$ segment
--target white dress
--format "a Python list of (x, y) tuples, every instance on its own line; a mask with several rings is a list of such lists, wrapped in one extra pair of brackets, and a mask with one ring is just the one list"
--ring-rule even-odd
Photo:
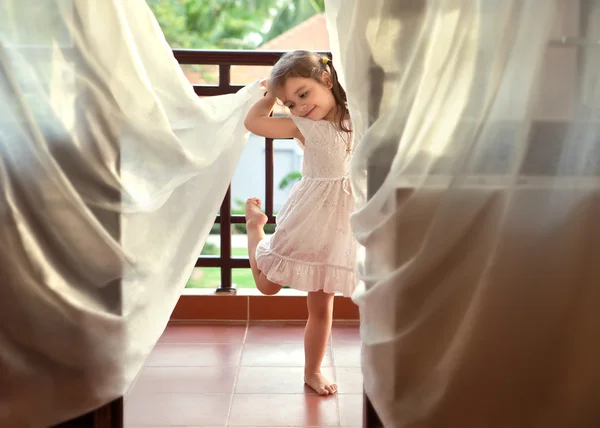
[(350, 157), (347, 148), (346, 140), (350, 141), (350, 135), (340, 131), (330, 122), (313, 120), (291, 116), (304, 138), (304, 157), (302, 169), (302, 178), (292, 189), (288, 199), (277, 214), (276, 230), (273, 235), (262, 240), (257, 247), (256, 256), (257, 266), (271, 282), (308, 292), (322, 290), (329, 293), (340, 293), (347, 297), (351, 296), (356, 286), (355, 267), (357, 244), (351, 231), (349, 219), (354, 207), (348, 177)]

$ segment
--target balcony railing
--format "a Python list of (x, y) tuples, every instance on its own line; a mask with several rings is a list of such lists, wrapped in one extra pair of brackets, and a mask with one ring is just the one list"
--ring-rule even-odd
[[(273, 66), (286, 51), (249, 51), (237, 50), (231, 51), (221, 50), (217, 51), (199, 50), (173, 50), (174, 55), (180, 65), (217, 65), (219, 73), (218, 78), (218, 85), (194, 85), (195, 92), (200, 96), (214, 96), (235, 93), (244, 86), (231, 83), (231, 66)], [(215, 223), (220, 225), (220, 256), (200, 256), (194, 266), (202, 268), (220, 268), (220, 274), (221, 280), (217, 292), (231, 293), (236, 291), (232, 283), (232, 270), (250, 268), (249, 258), (232, 258), (231, 231), (231, 224), (245, 224), (245, 216), (231, 214), (231, 186), (229, 186)], [(273, 139), (265, 138), (265, 198), (264, 205), (269, 224), (275, 224), (275, 217), (273, 213), (274, 175), (274, 160)], [(318, 52), (321, 54), (330, 56), (330, 52)]]

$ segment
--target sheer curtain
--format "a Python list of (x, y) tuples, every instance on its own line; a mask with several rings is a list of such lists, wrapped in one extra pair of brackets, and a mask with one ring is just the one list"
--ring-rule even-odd
[(600, 386), (600, 191), (600, 0), (419, 0), (326, 0), (326, 8), (334, 57), (342, 71), (357, 135), (351, 178), (357, 204), (352, 226), (366, 253), (358, 269), (365, 285), (353, 297), (360, 307), (365, 388), (386, 427), (588, 427), (600, 425), (596, 402)]
[(0, 3), (0, 260), (0, 427), (48, 426), (86, 412), (124, 394), (165, 327), (217, 213), (245, 143), (243, 120), (248, 109), (262, 95), (257, 83), (234, 95), (199, 100), (184, 76), (144, 0), (45, 0), (36, 2), (9, 0)]

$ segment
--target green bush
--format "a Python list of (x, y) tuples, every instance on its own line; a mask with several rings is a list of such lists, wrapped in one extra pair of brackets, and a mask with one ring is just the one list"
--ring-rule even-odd
[[(244, 224), (234, 224), (232, 229), (232, 233), (242, 234), (246, 234), (246, 225)], [(245, 204), (241, 201), (237, 199), (236, 203), (238, 206), (238, 208), (232, 209), (231, 215), (243, 215), (245, 214), (245, 210), (244, 208), (240, 209), (239, 207), (241, 203), (242, 207)]]
[(302, 175), (300, 171), (293, 171), (289, 173), (280, 181), (279, 186), (279, 190), (283, 190), (294, 185), (296, 183), (302, 179)]
[(212, 243), (206, 242), (201, 252), (201, 255), (210, 256), (215, 255), (219, 255), (219, 249), (216, 245)]

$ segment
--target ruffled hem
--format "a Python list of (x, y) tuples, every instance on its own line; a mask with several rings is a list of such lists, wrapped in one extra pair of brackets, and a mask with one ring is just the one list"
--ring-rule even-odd
[(282, 257), (271, 251), (261, 249), (259, 244), (256, 255), (257, 266), (270, 281), (285, 286), (298, 290), (308, 292), (312, 292), (322, 290), (327, 293), (340, 293), (345, 297), (351, 297), (356, 287), (356, 276), (354, 271), (346, 268), (328, 265), (316, 264), (311, 264), (297, 260)]

